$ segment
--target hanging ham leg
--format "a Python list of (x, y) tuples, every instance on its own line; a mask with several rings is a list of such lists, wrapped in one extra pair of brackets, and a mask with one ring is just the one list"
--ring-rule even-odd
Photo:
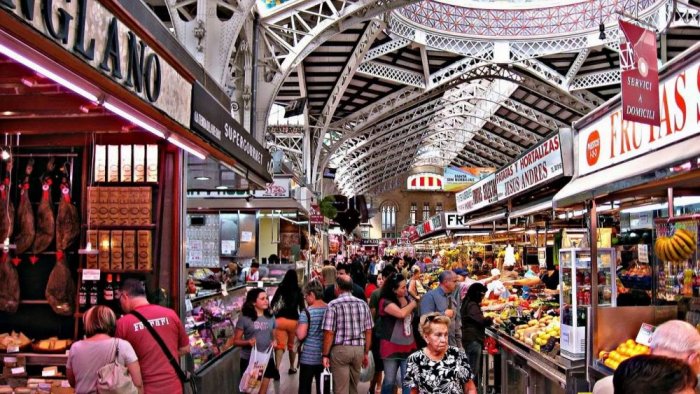
[(12, 162), (8, 161), (6, 165), (6, 175), (2, 184), (0, 184), (0, 243), (3, 243), (6, 239), (10, 238), (13, 232), (15, 211), (14, 206), (10, 199), (10, 177), (12, 169)]
[[(43, 183), (42, 187), (43, 191), (42, 199), (37, 210), (36, 234), (32, 249), (34, 254), (41, 253), (45, 251), (50, 245), (53, 240), (55, 233), (55, 221), (51, 198), (51, 188), (52, 180), (50, 175), (43, 176)], [(51, 173), (54, 168), (54, 160), (52, 157), (47, 165), (47, 174)]]
[(65, 261), (65, 256), (63, 252), (59, 250), (56, 254), (56, 263), (49, 277), (45, 293), (46, 298), (55, 313), (64, 316), (68, 316), (73, 315), (75, 299), (75, 285), (69, 269)]
[(19, 204), (17, 210), (17, 218), (19, 229), (15, 237), (16, 251), (17, 254), (25, 253), (31, 246), (34, 240), (35, 234), (34, 215), (30, 200), (29, 199), (29, 177), (33, 170), (34, 161), (30, 158), (25, 169), (25, 180), (21, 187)]
[(64, 251), (74, 243), (78, 237), (80, 232), (80, 223), (77, 208), (71, 202), (70, 189), (66, 164), (61, 167), (62, 177), (61, 190), (62, 194), (60, 199), (56, 221), (56, 250)]
[(0, 285), (0, 308), (0, 312), (14, 313), (18, 310), (20, 296), (19, 281), (18, 274), (14, 266), (10, 263), (8, 253), (5, 251), (0, 259)]

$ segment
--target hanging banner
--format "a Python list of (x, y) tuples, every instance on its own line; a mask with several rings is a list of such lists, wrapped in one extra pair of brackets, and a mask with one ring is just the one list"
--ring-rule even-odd
[(457, 208), (457, 212), (462, 215), (469, 212), (477, 210), (497, 201), (498, 197), (495, 174), (491, 174), (472, 186), (456, 195)]
[(313, 225), (317, 225), (324, 224), (324, 216), (321, 214), (319, 205), (317, 204), (312, 204), (310, 209), (309, 212), (310, 224)]
[(624, 41), (620, 43), (620, 52), (622, 111), (622, 120), (635, 122), (660, 127), (659, 85), (656, 40), (655, 32), (619, 19), (619, 27), (624, 36)]
[(447, 166), (444, 171), (444, 178), (445, 180), (443, 190), (449, 192), (458, 192), (462, 191), (476, 183), (483, 177), (495, 172), (496, 168), (486, 167), (463, 167)]
[(520, 192), (531, 188), (561, 175), (564, 173), (559, 135), (558, 134), (541, 143), (536, 147), (526, 153), (516, 160), (497, 172), (495, 176), (498, 194), (498, 200), (506, 199)]

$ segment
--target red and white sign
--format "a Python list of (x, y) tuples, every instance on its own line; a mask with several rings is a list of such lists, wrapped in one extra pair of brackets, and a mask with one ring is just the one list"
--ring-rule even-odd
[(626, 161), (672, 144), (700, 133), (700, 67), (700, 61), (696, 61), (683, 70), (664, 79), (659, 92), (661, 127), (622, 120), (622, 106), (580, 130), (578, 134), (578, 155), (577, 164), (579, 177)]
[(555, 135), (528, 152), (514, 162), (508, 165), (496, 173), (495, 177), (498, 196), (498, 200), (507, 199), (514, 195), (561, 175), (564, 173), (562, 159), (559, 135)]
[(290, 178), (275, 178), (272, 183), (267, 184), (265, 190), (256, 190), (254, 194), (256, 198), (286, 198), (290, 197)]
[(477, 210), (490, 204), (494, 203), (498, 200), (498, 196), (496, 184), (496, 178), (495, 174), (491, 174), (472, 186), (456, 195), (457, 211), (460, 215)]
[(324, 216), (321, 214), (319, 205), (315, 204), (311, 204), (311, 208), (309, 211), (310, 224), (315, 225), (320, 224), (324, 224)]
[(660, 126), (659, 97), (659, 84), (657, 58), (656, 33), (625, 21), (619, 20), (620, 31), (624, 34), (625, 42), (620, 43), (621, 91), (623, 112), (622, 116), (623, 120), (656, 126)]

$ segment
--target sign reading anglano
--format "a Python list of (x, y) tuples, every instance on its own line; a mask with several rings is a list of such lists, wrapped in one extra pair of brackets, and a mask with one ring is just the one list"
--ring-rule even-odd
[(564, 174), (559, 135), (555, 135), (542, 143), (499, 171), (495, 174), (498, 194), (498, 200), (506, 199), (530, 188)]
[(13, 13), (37, 30), (57, 43), (138, 96), (158, 108), (183, 125), (189, 127), (190, 115), (191, 85), (141, 39), (98, 2), (93, 0), (0, 0), (0, 9)]
[(682, 71), (663, 79), (660, 89), (660, 127), (622, 120), (622, 108), (620, 107), (580, 130), (578, 134), (578, 172), (579, 176), (588, 174), (637, 157), (700, 133), (700, 61), (694, 61)]
[(491, 174), (472, 186), (462, 192), (456, 194), (457, 210), (459, 214), (464, 214), (484, 207), (497, 201), (498, 197), (495, 174)]

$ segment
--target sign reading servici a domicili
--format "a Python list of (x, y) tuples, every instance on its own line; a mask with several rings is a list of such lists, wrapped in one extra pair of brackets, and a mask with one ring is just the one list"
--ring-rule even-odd
[(184, 126), (189, 127), (191, 104), (191, 84), (186, 80), (169, 64), (161, 59), (149, 46), (97, 1), (93, 0), (0, 0), (0, 9), (11, 12), (40, 32), (76, 55), (85, 62), (107, 75), (121, 85), (164, 112)]

